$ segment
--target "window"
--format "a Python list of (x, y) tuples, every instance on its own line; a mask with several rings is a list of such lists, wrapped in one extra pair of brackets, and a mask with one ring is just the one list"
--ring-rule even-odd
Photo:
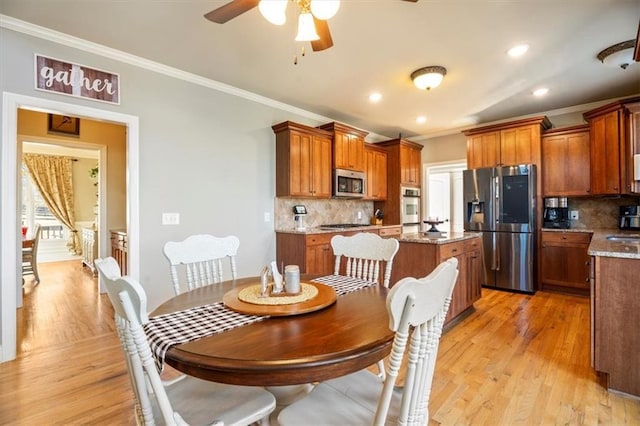
[(33, 183), (26, 167), (23, 162), (22, 167), (22, 193), (21, 220), (22, 226), (26, 226), (30, 229), (34, 228), (36, 223), (41, 224), (41, 239), (66, 239), (65, 231), (63, 226), (49, 210), (40, 193)]

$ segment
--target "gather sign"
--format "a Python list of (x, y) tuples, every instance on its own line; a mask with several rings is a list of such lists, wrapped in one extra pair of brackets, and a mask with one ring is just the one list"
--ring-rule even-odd
[(119, 75), (104, 71), (35, 54), (36, 89), (105, 102), (119, 104)]

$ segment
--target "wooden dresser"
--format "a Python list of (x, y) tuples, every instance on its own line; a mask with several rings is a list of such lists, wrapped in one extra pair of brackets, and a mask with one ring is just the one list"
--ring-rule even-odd
[(111, 238), (111, 256), (116, 260), (120, 267), (121, 273), (122, 275), (126, 275), (128, 272), (128, 247), (127, 234), (126, 230), (110, 230)]

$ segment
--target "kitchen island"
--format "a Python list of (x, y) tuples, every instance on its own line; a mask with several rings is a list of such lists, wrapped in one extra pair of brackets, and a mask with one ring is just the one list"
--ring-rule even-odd
[(399, 250), (395, 257), (392, 271), (391, 282), (394, 283), (405, 277), (414, 277), (419, 278), (428, 275), (438, 264), (447, 259), (453, 257), (457, 257), (459, 274), (453, 292), (451, 304), (445, 321), (446, 325), (463, 318), (472, 311), (474, 302), (481, 298), (481, 277), (484, 271), (483, 262), (482, 244), (480, 234), (472, 232), (451, 232), (442, 237), (434, 237), (428, 236), (423, 233), (403, 234), (398, 238), (400, 243)]
[(481, 276), (483, 272), (481, 234), (470, 232), (449, 233), (442, 237), (427, 236), (422, 233), (400, 234), (400, 225), (383, 226), (373, 225), (356, 227), (339, 230), (312, 228), (304, 230), (284, 229), (276, 231), (276, 255), (278, 264), (298, 264), (302, 273), (325, 275), (333, 273), (335, 258), (330, 245), (331, 238), (336, 235), (353, 235), (359, 232), (372, 232), (384, 237), (394, 237), (400, 242), (399, 250), (394, 259), (390, 283), (391, 286), (404, 277), (425, 277), (441, 262), (451, 257), (457, 257), (459, 273), (448, 314), (445, 320), (445, 325), (471, 311), (473, 303), (481, 297)]
[(595, 230), (587, 253), (592, 256), (591, 285), (591, 363), (593, 368), (600, 373), (605, 373), (607, 388), (637, 396), (640, 396), (640, 322), (640, 240), (608, 239), (609, 236), (639, 235), (631, 232), (624, 233), (618, 230)]

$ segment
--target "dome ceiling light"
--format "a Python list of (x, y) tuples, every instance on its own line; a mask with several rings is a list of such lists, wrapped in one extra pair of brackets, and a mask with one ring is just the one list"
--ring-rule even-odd
[(441, 66), (430, 66), (424, 67), (412, 72), (411, 78), (414, 83), (416, 87), (422, 90), (429, 90), (438, 86), (442, 82), (443, 78), (446, 75), (447, 69)]
[(611, 46), (603, 50), (597, 54), (597, 59), (607, 66), (618, 67), (625, 69), (633, 62), (633, 56), (636, 40), (632, 39)]

